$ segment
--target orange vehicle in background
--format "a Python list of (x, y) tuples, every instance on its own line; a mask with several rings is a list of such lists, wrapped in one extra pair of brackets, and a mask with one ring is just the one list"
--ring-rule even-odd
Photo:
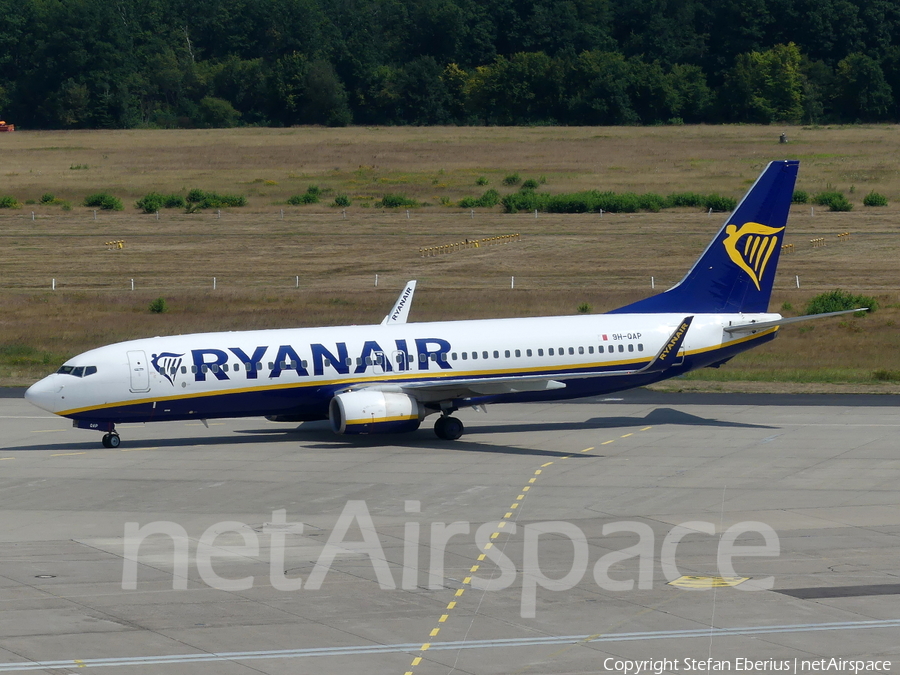
[(4, 121), (0, 120), (0, 132), (11, 132), (15, 130), (15, 126), (13, 124), (9, 124)]

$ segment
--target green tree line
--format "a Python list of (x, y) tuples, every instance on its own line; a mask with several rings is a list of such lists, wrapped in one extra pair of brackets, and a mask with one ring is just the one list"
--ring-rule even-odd
[(900, 4), (886, 0), (601, 0), (177, 0), (0, 0), (0, 117), (29, 128), (223, 127), (241, 125), (346, 124), (641, 124), (711, 122), (822, 122), (897, 121), (900, 117)]

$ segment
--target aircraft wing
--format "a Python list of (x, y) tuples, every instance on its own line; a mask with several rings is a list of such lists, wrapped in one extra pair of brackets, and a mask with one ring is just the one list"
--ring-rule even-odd
[(494, 395), (530, 391), (541, 391), (565, 388), (565, 380), (574, 379), (618, 377), (660, 372), (671, 367), (678, 358), (678, 354), (694, 316), (687, 316), (678, 326), (660, 350), (649, 363), (642, 368), (586, 372), (557, 371), (526, 376), (494, 377), (485, 377), (444, 380), (436, 379), (424, 382), (402, 383), (372, 383), (361, 388), (389, 391), (403, 391), (418, 397), (434, 400), (482, 395)]
[(865, 311), (869, 308), (856, 308), (858, 309), (846, 310), (788, 318), (762, 322), (751, 322), (723, 327), (723, 330), (728, 333), (748, 333), (772, 327), (818, 319), (849, 314), (861, 311)]
[(388, 314), (382, 320), (381, 325), (402, 324), (406, 324), (416, 285), (416, 280), (411, 280), (406, 285), (404, 289), (400, 294), (396, 302)]

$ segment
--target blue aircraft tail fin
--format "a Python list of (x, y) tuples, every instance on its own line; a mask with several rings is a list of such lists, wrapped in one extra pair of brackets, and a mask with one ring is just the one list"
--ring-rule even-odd
[(611, 313), (761, 313), (767, 312), (799, 164), (797, 160), (770, 162), (708, 247), (680, 283), (666, 291), (612, 311)]

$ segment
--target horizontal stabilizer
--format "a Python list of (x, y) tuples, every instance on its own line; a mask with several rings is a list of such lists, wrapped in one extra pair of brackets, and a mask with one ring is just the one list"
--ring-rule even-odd
[(762, 322), (750, 322), (742, 324), (726, 326), (722, 329), (728, 333), (749, 333), (768, 328), (812, 320), (849, 314), (868, 310), (868, 308), (856, 308), (858, 309), (845, 310), (833, 312), (774, 320)]

